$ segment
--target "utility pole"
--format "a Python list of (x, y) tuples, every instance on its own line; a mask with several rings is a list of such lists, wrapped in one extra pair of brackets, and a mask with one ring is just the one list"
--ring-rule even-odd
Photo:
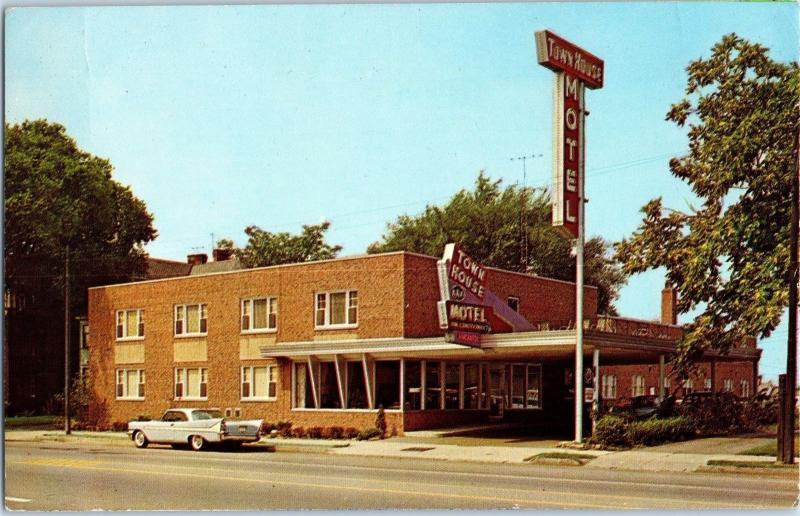
[(69, 367), (70, 359), (70, 322), (69, 318), (70, 310), (70, 290), (69, 267), (69, 255), (70, 249), (68, 243), (65, 247), (64, 280), (64, 419), (65, 417), (64, 426), (65, 434), (71, 434), (70, 421), (69, 399), (70, 383)]
[(797, 381), (796, 374), (797, 370), (798, 290), (798, 227), (799, 220), (798, 205), (800, 201), (800, 127), (796, 136), (794, 148), (794, 156), (795, 160), (791, 183), (790, 239), (789, 244), (790, 255), (789, 262), (789, 327), (787, 349), (787, 363), (785, 389), (781, 394), (782, 428), (778, 428), (781, 435), (779, 451), (781, 461), (785, 464), (793, 464), (795, 455), (794, 443), (796, 395)]
[(527, 219), (527, 213), (525, 203), (526, 199), (525, 195), (526, 189), (526, 160), (544, 156), (541, 154), (526, 155), (510, 158), (511, 161), (523, 161), (523, 176), (521, 193), (520, 222), (520, 263), (524, 268), (523, 272), (527, 272), (529, 258), (528, 251), (529, 246), (528, 242)]

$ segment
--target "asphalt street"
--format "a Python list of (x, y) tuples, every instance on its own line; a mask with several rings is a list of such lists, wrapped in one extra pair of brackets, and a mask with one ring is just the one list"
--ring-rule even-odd
[(352, 457), (313, 453), (277, 453), (249, 446), (237, 452), (197, 452), (152, 446), (144, 450), (99, 444), (86, 445), (46, 442), (5, 442), (5, 504), (8, 509), (82, 511), (96, 509), (119, 510), (281, 509), (472, 508), (544, 508), (605, 509), (628, 508), (707, 509), (790, 508), (798, 495), (796, 478), (708, 473), (663, 473), (607, 471), (578, 467), (433, 461), (415, 458)]

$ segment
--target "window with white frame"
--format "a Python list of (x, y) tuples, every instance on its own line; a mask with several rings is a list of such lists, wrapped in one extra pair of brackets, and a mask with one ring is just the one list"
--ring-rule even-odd
[(686, 379), (683, 384), (683, 393), (685, 394), (689, 394), (693, 392), (694, 390), (693, 380), (691, 379)]
[(272, 365), (267, 366), (243, 366), (241, 369), (241, 400), (275, 400), (277, 397), (277, 367)]
[(633, 397), (637, 396), (641, 396), (645, 394), (645, 380), (644, 376), (640, 375), (634, 375), (632, 378), (632, 385), (631, 396)]
[(207, 399), (207, 368), (176, 368), (174, 381), (175, 391), (175, 399)]
[(268, 297), (264, 298), (243, 299), (241, 303), (241, 328), (243, 332), (263, 332), (276, 330), (277, 324), (277, 298), (273, 297)]
[(602, 393), (601, 395), (603, 399), (616, 399), (617, 395), (617, 379), (616, 375), (602, 375), (601, 380), (601, 385)]
[(733, 380), (727, 378), (723, 380), (723, 391), (726, 392), (733, 392)]
[(145, 371), (142, 369), (116, 369), (116, 399), (144, 399), (145, 393)]
[(353, 290), (348, 291), (328, 292), (321, 292), (316, 294), (315, 299), (315, 328), (355, 327), (358, 322), (358, 296), (357, 291)]
[(741, 396), (744, 397), (748, 397), (750, 396), (750, 392), (749, 381), (747, 380), (741, 380), (740, 383), (740, 388)]
[(712, 388), (712, 382), (711, 378), (706, 378), (704, 381), (704, 388), (706, 391), (710, 391)]
[(118, 310), (116, 313), (116, 340), (140, 339), (144, 337), (144, 318), (143, 314), (144, 310), (140, 309), (131, 309), (127, 310)]
[(175, 318), (175, 336), (182, 336), (203, 335), (207, 334), (207, 319), (206, 304), (194, 304), (176, 305), (174, 314)]
[(520, 305), (520, 299), (517, 297), (513, 296), (509, 296), (507, 299), (507, 303), (510, 308), (516, 312), (519, 313)]

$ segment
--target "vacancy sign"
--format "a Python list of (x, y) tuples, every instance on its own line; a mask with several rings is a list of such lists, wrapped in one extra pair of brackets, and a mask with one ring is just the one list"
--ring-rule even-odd
[(567, 237), (577, 238), (579, 231), (579, 219), (582, 214), (580, 203), (583, 196), (581, 191), (584, 172), (584, 135), (585, 113), (584, 94), (585, 88), (595, 89), (603, 87), (604, 64), (602, 60), (549, 31), (536, 32), (537, 56), (540, 64), (556, 72), (555, 76), (553, 198), (552, 225), (560, 228)]

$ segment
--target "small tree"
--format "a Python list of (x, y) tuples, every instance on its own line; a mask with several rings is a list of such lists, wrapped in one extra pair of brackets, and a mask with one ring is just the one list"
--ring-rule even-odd
[(375, 423), (375, 427), (377, 428), (380, 433), (380, 438), (383, 439), (386, 437), (387, 428), (387, 424), (384, 410), (383, 405), (379, 405)]
[(339, 245), (330, 245), (325, 242), (325, 234), (330, 226), (330, 221), (315, 225), (304, 225), (301, 235), (294, 235), (287, 232), (273, 233), (262, 229), (257, 226), (249, 226), (244, 230), (248, 237), (247, 245), (243, 248), (237, 248), (231, 240), (225, 239), (219, 241), (216, 246), (232, 250), (243, 266), (249, 268), (328, 259), (335, 258), (342, 249)]

